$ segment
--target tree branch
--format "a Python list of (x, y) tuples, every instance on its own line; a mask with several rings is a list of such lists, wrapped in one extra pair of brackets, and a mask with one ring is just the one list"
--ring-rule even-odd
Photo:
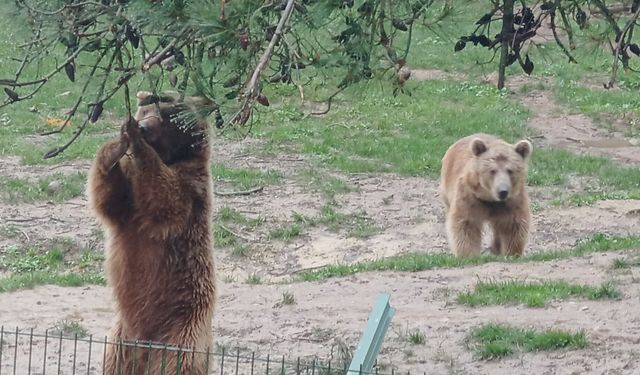
[(564, 54), (568, 57), (569, 61), (570, 62), (577, 63), (577, 62), (574, 58), (569, 52), (564, 45), (560, 39), (557, 33), (555, 21), (555, 12), (550, 14), (550, 24), (551, 28), (556, 44), (560, 47)]
[(0, 109), (12, 103), (23, 100), (33, 97), (48, 80), (63, 69), (69, 63), (75, 59), (82, 51), (87, 45), (86, 44), (79, 48), (64, 61), (64, 63), (55, 68), (55, 69), (43, 77), (39, 79), (31, 81), (25, 82), (16, 82), (16, 80), (0, 79), (0, 85), (10, 86), (14, 87), (18, 87), (31, 86), (36, 85), (36, 88), (30, 93), (26, 95), (20, 97), (16, 100), (7, 99), (4, 103), (0, 104)]
[(607, 20), (607, 21), (617, 34), (621, 34), (621, 31), (613, 16), (605, 4), (600, 0), (593, 0), (593, 2), (600, 10), (605, 16)]
[(149, 70), (152, 66), (162, 62), (166, 57), (169, 52), (174, 48), (176, 44), (186, 33), (189, 29), (189, 26), (185, 26), (180, 32), (177, 37), (173, 40), (162, 50), (158, 54), (154, 55), (148, 60), (145, 62), (142, 68), (143, 72)]
[[(574, 50), (575, 46), (574, 36), (573, 32), (566, 15), (565, 8), (561, 7), (557, 4), (556, 8), (560, 13), (562, 22), (566, 31), (569, 42), (569, 48)], [(555, 12), (551, 14), (553, 15), (551, 16), (555, 16)], [(557, 0), (558, 3), (561, 0)]]
[(288, 0), (285, 8), (283, 11), (280, 19), (268, 46), (262, 55), (246, 87), (244, 97), (244, 101), (240, 108), (229, 122), (231, 124), (235, 123), (241, 115), (240, 123), (243, 124), (248, 120), (248, 115), (259, 93), (257, 86), (259, 77), (269, 61), (273, 52), (273, 49), (283, 33), (283, 29), (289, 18), (294, 7), (295, 0)]
[[(19, 67), (15, 74), (15, 81), (19, 81), (18, 80), (22, 72), (26, 66), (28, 61), (29, 61), (29, 57), (33, 48), (34, 44), (29, 44), (27, 48), (27, 50)], [(40, 37), (42, 29), (42, 21), (39, 25), (37, 32), (34, 39), (38, 40)]]
[(82, 101), (91, 81), (97, 70), (100, 63), (106, 54), (106, 49), (100, 55), (98, 59), (95, 63), (92, 69), (76, 102), (72, 108), (68, 113), (66, 118), (64, 122), (58, 129), (51, 131), (45, 132), (40, 135), (44, 136), (59, 133), (67, 127), (71, 119), (75, 114), (78, 108)]
[[(85, 129), (89, 121), (93, 115), (93, 108), (87, 115), (84, 121), (76, 131), (73, 137), (66, 143), (62, 146), (54, 148), (45, 154), (44, 158), (46, 159), (54, 157), (60, 154), (66, 150), (82, 133)], [(96, 103), (103, 101), (105, 99), (101, 99), (107, 81), (109, 77), (108, 73), (104, 78), (98, 93)], [(111, 72), (111, 68), (114, 62), (117, 55), (119, 55), (119, 50), (120, 46), (117, 46), (111, 57), (108, 67), (108, 71)], [(96, 63), (92, 72), (92, 75), (97, 67), (98, 63)], [(90, 81), (90, 78), (86, 81)]]
[(631, 18), (628, 20), (623, 29), (619, 32), (618, 36), (618, 40), (614, 52), (614, 58), (610, 80), (605, 84), (604, 83), (604, 88), (609, 89), (613, 87), (617, 73), (619, 55), (623, 52), (622, 48), (625, 39), (625, 35), (636, 21), (640, 14), (640, 6), (638, 8)]

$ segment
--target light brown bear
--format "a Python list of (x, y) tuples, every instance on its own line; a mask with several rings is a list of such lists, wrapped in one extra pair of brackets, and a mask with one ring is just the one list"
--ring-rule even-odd
[[(194, 114), (196, 99), (179, 102), (169, 97), (160, 98), (145, 92), (139, 92), (137, 114), (123, 123), (120, 137), (105, 144), (99, 149), (90, 171), (87, 190), (91, 206), (106, 232), (106, 270), (108, 285), (112, 288), (116, 306), (116, 321), (108, 339), (113, 342), (121, 342), (126, 345), (106, 345), (104, 374), (204, 374), (208, 363), (205, 353), (212, 347), (212, 321), (216, 296), (215, 276), (211, 226), (212, 212), (212, 181), (210, 173), (210, 149), (207, 134), (208, 123), (200, 116), (179, 116), (188, 112)], [(133, 348), (127, 344), (138, 340), (145, 344), (151, 342), (186, 349), (184, 353), (169, 350)]]
[(525, 184), (528, 167), (528, 160), (532, 150), (532, 144), (524, 139), (513, 145), (491, 135), (483, 134), (474, 134), (461, 139), (449, 147), (442, 160), (440, 191), (447, 213), (446, 224), (449, 246), (456, 256), (466, 257), (480, 254), (482, 249), (482, 230), (485, 223), (489, 223), (493, 233), (492, 254), (522, 256), (528, 238), (531, 219), (529, 205), (529, 200)]

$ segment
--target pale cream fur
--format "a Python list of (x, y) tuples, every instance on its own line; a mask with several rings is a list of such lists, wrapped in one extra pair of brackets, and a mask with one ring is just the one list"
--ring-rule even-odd
[(482, 230), (485, 223), (489, 224), (493, 233), (493, 244), (491, 250), (495, 255), (522, 255), (528, 240), (531, 220), (528, 195), (525, 182), (532, 145), (528, 140), (522, 140), (515, 144), (510, 144), (494, 136), (478, 133), (461, 139), (449, 147), (442, 160), (440, 193), (447, 212), (446, 225), (448, 239), (451, 250), (455, 255), (463, 257), (479, 255), (482, 249)]

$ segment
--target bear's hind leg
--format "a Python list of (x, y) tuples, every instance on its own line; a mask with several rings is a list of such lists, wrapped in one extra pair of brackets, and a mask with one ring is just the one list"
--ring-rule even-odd
[(161, 374), (159, 373), (173, 374), (206, 375), (211, 371), (213, 366), (211, 354), (207, 360), (207, 351), (200, 348), (195, 348), (186, 344), (185, 346), (174, 346), (169, 350), (164, 351), (160, 349), (153, 349), (153, 353), (150, 357), (148, 364), (148, 368), (151, 374)]
[(132, 371), (126, 367), (126, 358), (123, 346), (119, 344), (123, 333), (121, 322), (119, 320), (110, 331), (108, 341), (105, 345), (104, 352), (105, 350), (105, 357), (103, 365), (103, 373), (106, 375), (117, 375), (126, 374), (128, 369), (128, 374)]

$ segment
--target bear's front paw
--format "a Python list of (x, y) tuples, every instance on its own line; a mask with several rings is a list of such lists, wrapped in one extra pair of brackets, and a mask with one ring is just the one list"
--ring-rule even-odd
[(101, 157), (99, 158), (100, 162), (99, 166), (102, 172), (105, 174), (109, 173), (117, 164), (120, 160), (126, 153), (128, 149), (129, 145), (129, 137), (126, 133), (122, 133), (120, 139), (111, 143), (107, 145), (103, 148)]
[(130, 117), (123, 123), (121, 130), (121, 134), (127, 135), (132, 144), (139, 143), (142, 139), (142, 137), (138, 122), (134, 118)]

